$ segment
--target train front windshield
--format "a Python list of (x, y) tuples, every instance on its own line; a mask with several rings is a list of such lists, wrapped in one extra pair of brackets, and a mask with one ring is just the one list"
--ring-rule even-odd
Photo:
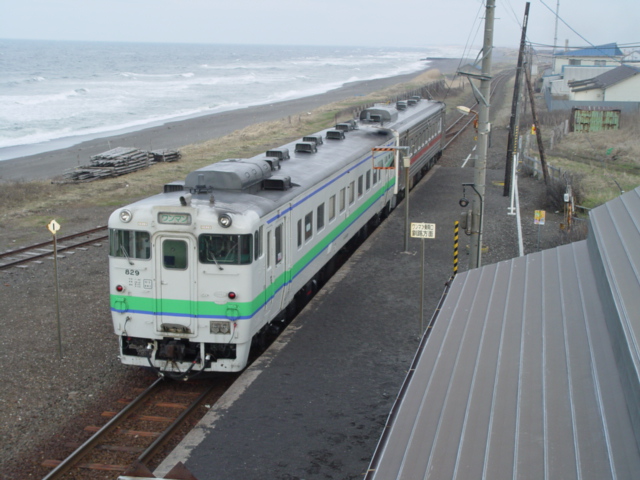
[(215, 263), (242, 265), (251, 263), (252, 259), (252, 234), (239, 235), (225, 234), (204, 234), (199, 236), (199, 258), (201, 263), (206, 264), (217, 264)]
[(119, 257), (139, 259), (148, 259), (151, 257), (150, 238), (149, 232), (143, 231), (126, 230), (110, 229), (109, 235), (110, 247), (110, 255), (114, 257)]

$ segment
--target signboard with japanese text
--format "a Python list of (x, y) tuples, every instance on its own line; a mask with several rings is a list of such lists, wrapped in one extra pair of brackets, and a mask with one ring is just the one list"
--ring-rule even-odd
[(434, 239), (436, 231), (436, 224), (428, 223), (411, 223), (411, 238), (425, 238)]

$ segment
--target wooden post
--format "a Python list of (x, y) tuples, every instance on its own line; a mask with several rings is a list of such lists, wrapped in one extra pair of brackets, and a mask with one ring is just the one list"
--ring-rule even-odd
[(528, 90), (532, 112), (533, 120), (536, 132), (536, 136), (539, 150), (540, 158), (543, 174), (545, 185), (549, 185), (549, 176), (545, 159), (544, 149), (539, 123), (537, 117), (535, 105), (535, 101), (532, 87), (531, 82), (529, 70), (528, 65), (523, 69), (525, 70), (526, 80)]

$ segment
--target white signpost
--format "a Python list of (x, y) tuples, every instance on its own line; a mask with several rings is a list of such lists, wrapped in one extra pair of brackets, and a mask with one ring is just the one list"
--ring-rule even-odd
[(418, 238), (422, 239), (421, 271), (421, 284), (420, 316), (419, 331), (419, 337), (423, 336), (424, 330), (423, 324), (424, 308), (424, 286), (425, 264), (425, 239), (436, 239), (436, 224), (430, 223), (413, 223), (412, 221), (410, 230), (412, 238)]
[(58, 279), (57, 256), (57, 233), (61, 228), (54, 218), (47, 226), (48, 229), (53, 237), (54, 257), (55, 294), (56, 312), (57, 322), (58, 344), (58, 350), (59, 358), (62, 359), (61, 335), (60, 318), (59, 295)]

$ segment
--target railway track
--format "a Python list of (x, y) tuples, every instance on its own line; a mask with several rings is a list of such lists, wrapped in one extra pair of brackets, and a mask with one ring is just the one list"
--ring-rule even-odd
[[(23, 265), (32, 262), (36, 262), (44, 258), (51, 257), (54, 253), (54, 249), (53, 240), (44, 242), (0, 253), (0, 270)], [(70, 251), (108, 239), (107, 230), (107, 226), (98, 226), (98, 227), (78, 233), (57, 238), (57, 250), (58, 254), (65, 251)]]
[[(443, 149), (444, 150), (462, 133), (473, 123), (475, 116), (461, 115), (452, 123), (446, 128), (446, 136), (447, 140)], [(510, 78), (515, 74), (515, 70), (509, 70), (507, 71), (498, 73), (492, 80), (491, 93), (493, 95), (497, 89), (502, 87), (506, 82)], [(479, 105), (477, 101), (468, 107), (473, 110)], [(453, 130), (456, 128), (457, 126), (457, 130)]]
[(65, 444), (66, 448), (74, 450), (64, 459), (49, 459), (42, 462), (42, 467), (53, 468), (42, 480), (73, 479), (90, 480), (94, 478), (116, 478), (121, 475), (132, 465), (141, 464), (150, 469), (155, 468), (163, 458), (162, 451), (168, 443), (172, 445), (179, 441), (208, 410), (204, 402), (214, 404), (236, 377), (227, 376), (207, 380), (180, 382), (169, 381), (159, 378), (133, 399), (122, 399), (117, 402), (125, 406), (118, 411), (104, 411), (101, 417), (110, 419), (102, 426), (88, 425), (84, 430), (92, 435), (82, 442)]

